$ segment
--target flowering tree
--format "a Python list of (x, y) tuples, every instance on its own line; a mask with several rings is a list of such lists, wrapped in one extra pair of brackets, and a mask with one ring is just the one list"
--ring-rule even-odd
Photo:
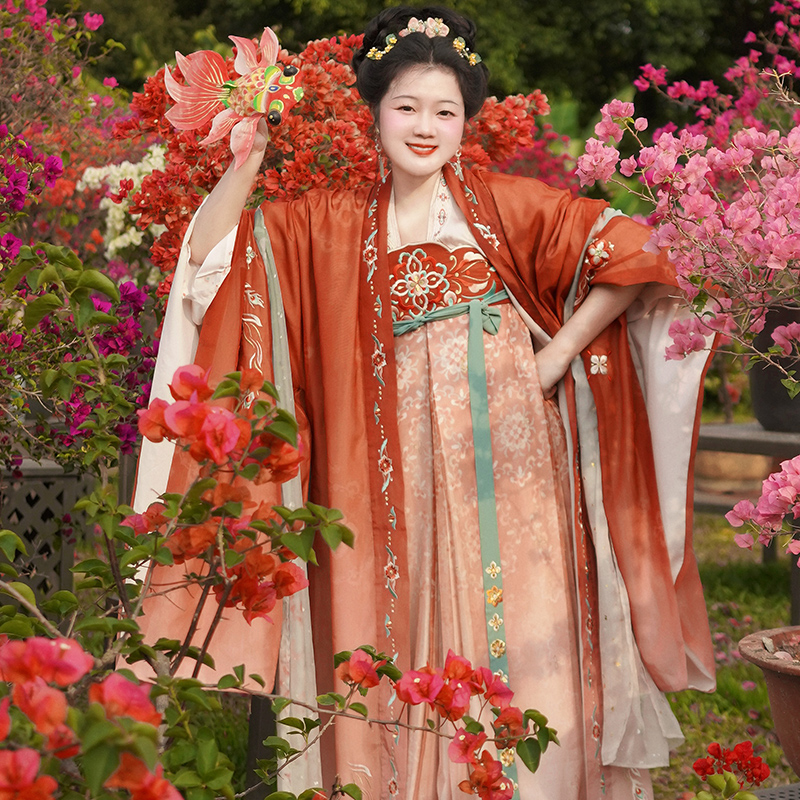
[[(616, 100), (603, 108), (601, 120), (577, 165), (581, 184), (615, 180), (653, 203), (653, 245), (665, 249), (677, 270), (679, 284), (690, 300), (695, 314), (690, 320), (673, 323), (667, 358), (680, 359), (690, 352), (705, 348), (709, 333), (735, 340), (752, 363), (761, 359), (782, 371), (784, 385), (793, 397), (800, 391), (796, 370), (800, 357), (800, 323), (780, 325), (771, 333), (773, 344), (764, 351), (756, 347), (753, 337), (763, 329), (768, 308), (796, 308), (800, 297), (800, 103), (793, 89), (793, 80), (800, 75), (800, 0), (772, 4), (778, 19), (770, 36), (747, 35), (754, 48), (725, 74), (734, 89), (727, 94), (709, 80), (694, 88), (683, 82), (668, 84), (666, 70), (646, 65), (636, 86), (642, 90), (652, 87), (694, 111), (697, 120), (679, 130), (673, 125), (655, 132), (649, 146), (642, 137), (649, 123), (636, 115), (633, 104)], [(795, 458), (765, 481), (759, 504), (741, 502), (727, 517), (735, 526), (748, 522), (757, 538), (766, 543), (783, 530), (783, 519), (790, 510), (798, 517)], [(626, 132), (633, 140), (634, 154), (622, 159), (618, 147)], [(753, 535), (739, 534), (737, 543), (752, 547)], [(800, 541), (788, 542), (789, 551), (800, 554)]]

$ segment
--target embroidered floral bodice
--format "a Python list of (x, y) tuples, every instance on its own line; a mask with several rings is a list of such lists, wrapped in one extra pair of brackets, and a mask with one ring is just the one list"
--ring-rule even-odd
[(474, 248), (464, 247), (451, 251), (439, 244), (432, 242), (409, 245), (390, 253), (390, 291), (393, 322), (414, 318), (448, 306), (452, 306), (483, 297), (488, 293), (499, 291), (504, 287), (498, 276), (482, 254)]

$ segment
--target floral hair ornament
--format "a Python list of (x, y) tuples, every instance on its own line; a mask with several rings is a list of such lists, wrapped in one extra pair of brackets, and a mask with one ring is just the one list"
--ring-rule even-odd
[(259, 119), (264, 116), (271, 125), (279, 125), (283, 114), (303, 97), (303, 90), (296, 82), (298, 68), (290, 65), (283, 68), (276, 64), (280, 49), (277, 37), (270, 28), (266, 28), (257, 47), (250, 39), (230, 36), (238, 50), (233, 67), (240, 77), (229, 80), (226, 60), (215, 51), (198, 51), (186, 57), (176, 52), (177, 64), (185, 80), (185, 85), (178, 82), (169, 71), (165, 69), (165, 87), (176, 104), (166, 112), (166, 118), (179, 130), (195, 130), (213, 119), (211, 131), (199, 144), (208, 145), (231, 133), (231, 149), (235, 157), (235, 169), (239, 168), (251, 152)]
[(381, 60), (398, 42), (397, 35), (393, 34), (388, 34), (385, 39), (386, 45), (381, 51), (374, 47), (370, 49), (367, 54), (367, 58), (377, 61)]
[(445, 24), (441, 18), (435, 18), (429, 17), (424, 22), (414, 17), (410, 17), (407, 27), (399, 32), (399, 36), (403, 37), (416, 32), (425, 34), (430, 38), (441, 36), (447, 36), (449, 33), (449, 27)]
[(471, 66), (475, 66), (483, 60), (477, 52), (473, 52), (468, 49), (465, 41), (462, 37), (458, 37), (453, 40), (453, 46), (459, 54), (469, 62)]

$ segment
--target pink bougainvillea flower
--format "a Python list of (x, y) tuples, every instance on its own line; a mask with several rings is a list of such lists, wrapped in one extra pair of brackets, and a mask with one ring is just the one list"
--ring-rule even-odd
[(400, 700), (411, 705), (418, 705), (422, 703), (433, 705), (436, 699), (444, 685), (444, 680), (441, 674), (429, 667), (425, 667), (420, 670), (410, 670), (404, 673), (400, 680), (395, 685), (397, 695)]
[(37, 776), (40, 767), (41, 757), (39, 753), (29, 748), (23, 748), (19, 750), (0, 750), (0, 800), (23, 800), (50, 800), (58, 785), (55, 779), (50, 776)]
[(51, 687), (40, 678), (34, 680), (15, 685), (12, 693), (12, 697), (15, 704), (31, 721), (38, 732), (48, 736), (65, 723), (68, 709), (66, 697), (61, 691)]
[(96, 13), (85, 13), (83, 20), (86, 28), (91, 31), (96, 31), (103, 25), (104, 21), (102, 14)]
[(33, 680), (39, 677), (47, 683), (56, 683), (61, 686), (68, 686), (76, 682), (92, 668), (95, 660), (84, 651), (75, 640), (63, 638), (49, 639), (42, 637), (33, 637), (26, 640), (8, 640), (0, 646), (0, 676), (3, 680), (14, 683), (20, 683)]
[(385, 659), (375, 662), (369, 654), (362, 650), (355, 650), (349, 660), (340, 664), (336, 670), (337, 676), (346, 683), (366, 689), (379, 685), (380, 677), (377, 672), (377, 668), (385, 664)]
[(151, 773), (141, 760), (129, 753), (123, 751), (120, 761), (120, 765), (104, 784), (108, 788), (122, 788), (130, 791), (132, 800), (183, 800), (182, 796), (174, 786), (162, 776), (163, 769), (162, 765), (158, 765), (155, 773)]
[(271, 28), (265, 28), (257, 50), (252, 41), (239, 37), (230, 37), (238, 49), (233, 68), (241, 77), (229, 81), (225, 59), (214, 51), (200, 51), (187, 57), (176, 52), (177, 64), (188, 85), (181, 85), (167, 69), (164, 74), (165, 86), (176, 104), (165, 116), (177, 129), (196, 130), (213, 119), (211, 131), (200, 143), (208, 145), (231, 133), (231, 148), (235, 157), (235, 168), (239, 168), (251, 151), (259, 119), (263, 116), (273, 125), (279, 124), (284, 113), (303, 97), (303, 89), (294, 83), (299, 70), (292, 66), (282, 69), (275, 64), (280, 50), (277, 38)]
[(138, 426), (140, 432), (144, 437), (153, 442), (161, 442), (165, 437), (173, 439), (174, 435), (165, 422), (164, 414), (169, 405), (166, 401), (160, 398), (154, 398), (150, 403), (147, 409), (139, 409), (137, 413), (139, 417)]
[(275, 584), (276, 594), (279, 599), (296, 593), (309, 585), (309, 582), (301, 568), (296, 564), (288, 562), (280, 565), (275, 571), (273, 578)]
[(195, 364), (180, 367), (176, 370), (169, 388), (174, 400), (186, 400), (203, 401), (209, 399), (213, 394), (213, 390), (208, 384), (208, 371)]
[(89, 701), (101, 704), (109, 717), (125, 716), (157, 726), (162, 722), (161, 715), (155, 708), (149, 698), (150, 687), (133, 683), (117, 673), (112, 673), (100, 683), (93, 684), (89, 690)]
[(5, 697), (0, 702), (0, 741), (4, 741), (7, 737), (11, 726), (11, 718), (8, 710), (11, 699), (10, 697)]
[(481, 732), (474, 734), (468, 732), (463, 728), (457, 730), (448, 748), (448, 755), (450, 760), (455, 763), (476, 763), (476, 753), (483, 745), (487, 741), (487, 736), (485, 732)]
[(75, 757), (80, 751), (80, 744), (76, 738), (75, 733), (65, 724), (57, 726), (48, 736), (47, 747), (57, 759), (69, 759)]
[(167, 518), (163, 516), (163, 512), (166, 508), (165, 504), (158, 502), (153, 502), (144, 513), (131, 515), (125, 518), (121, 524), (132, 528), (135, 535), (142, 535), (151, 532), (155, 530), (167, 522)]

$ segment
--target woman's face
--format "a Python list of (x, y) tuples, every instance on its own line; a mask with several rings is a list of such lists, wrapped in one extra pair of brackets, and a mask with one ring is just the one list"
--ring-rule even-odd
[(446, 162), (454, 156), (461, 144), (465, 119), (464, 103), (455, 74), (449, 69), (419, 65), (411, 67), (399, 73), (380, 102), (378, 120), (380, 139), (386, 157), (390, 160), (395, 181), (407, 179), (422, 182), (438, 172)]

